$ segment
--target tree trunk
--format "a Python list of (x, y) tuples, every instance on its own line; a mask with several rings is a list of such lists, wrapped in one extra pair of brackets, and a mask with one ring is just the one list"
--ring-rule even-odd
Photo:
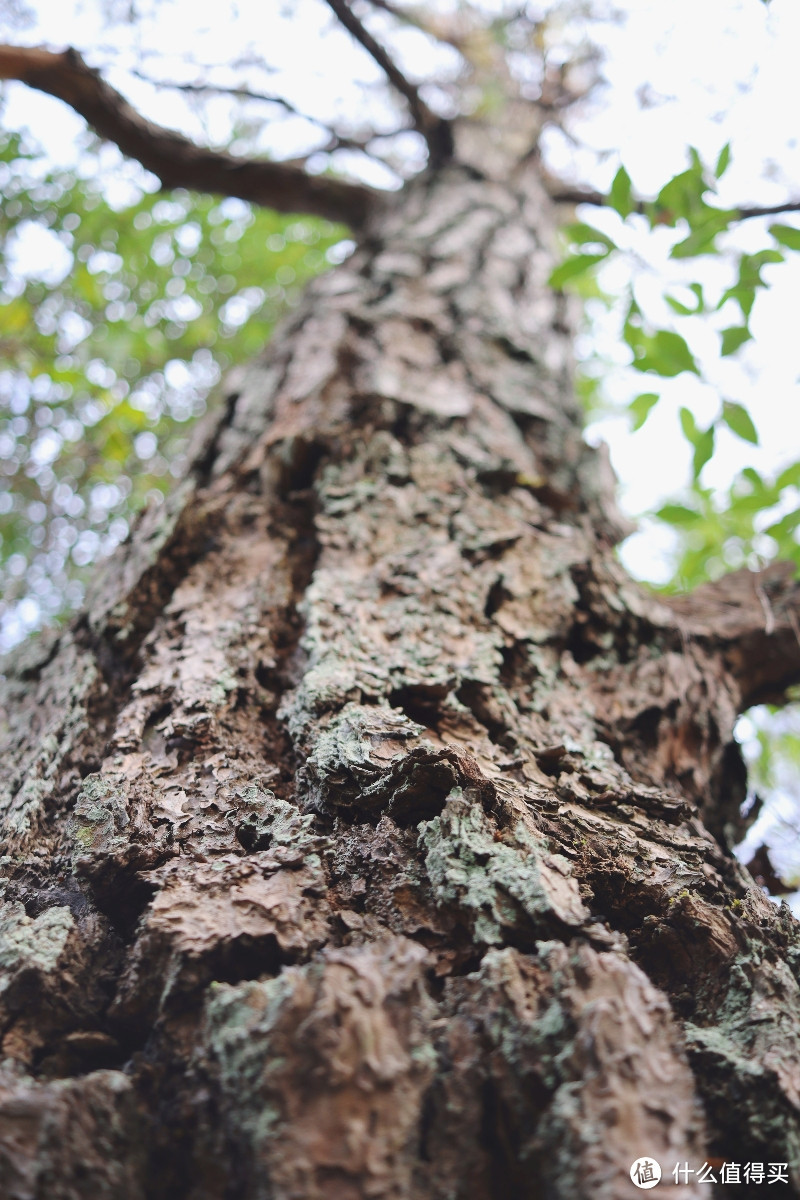
[(658, 1159), (675, 1200), (714, 1194), (696, 1173), (713, 1160), (788, 1162), (792, 1183), (774, 1193), (800, 1195), (800, 938), (788, 909), (774, 907), (731, 856), (745, 779), (731, 731), (738, 711), (800, 676), (795, 586), (784, 572), (734, 577), (668, 608), (627, 579), (612, 555), (620, 533), (604, 457), (583, 445), (571, 376), (572, 304), (547, 288), (556, 225), (536, 161), (474, 125), (460, 129), (457, 159), (390, 198), (349, 262), (314, 283), (261, 362), (247, 368), (197, 453), (193, 473), (165, 507), (147, 512), (71, 631), (22, 652), (7, 682), (7, 754), (0, 799), (6, 841), (0, 931), (0, 1196), (19, 1199), (489, 1200), (638, 1196), (628, 1170), (640, 1155)]

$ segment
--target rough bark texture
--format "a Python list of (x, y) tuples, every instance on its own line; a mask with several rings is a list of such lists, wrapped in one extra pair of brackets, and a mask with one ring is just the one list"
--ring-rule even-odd
[[(163, 509), (147, 512), (72, 631), (25, 651), (7, 681), (7, 751), (2, 783), (4, 901), (0, 910), (0, 1196), (23, 1200), (176, 1198), (294, 1200), (512, 1200), (634, 1197), (627, 1170), (639, 1154), (699, 1168), (710, 1157), (790, 1162), (793, 1184), (774, 1193), (800, 1195), (800, 940), (795, 920), (768, 900), (731, 856), (745, 780), (731, 728), (743, 705), (799, 677), (795, 584), (780, 570), (667, 608), (626, 578), (611, 553), (619, 532), (605, 460), (582, 443), (570, 373), (571, 311), (547, 286), (555, 222), (534, 159), (474, 125), (460, 131), (456, 161), (410, 185), (377, 219), (354, 257), (313, 286), (262, 362), (246, 369), (198, 453), (194, 474)], [(672, 1185), (675, 1200), (712, 1194), (707, 1184)]]

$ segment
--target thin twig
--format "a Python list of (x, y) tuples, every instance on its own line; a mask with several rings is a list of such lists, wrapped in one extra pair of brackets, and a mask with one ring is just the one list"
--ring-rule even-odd
[(135, 77), (157, 88), (163, 88), (199, 95), (207, 93), (244, 99), (281, 106), (287, 114), (308, 122), (327, 135), (329, 142), (318, 148), (318, 152), (329, 153), (341, 149), (359, 151), (379, 161), (384, 161), (369, 147), (376, 141), (393, 138), (399, 133), (407, 131), (411, 126), (401, 127), (388, 133), (381, 133), (372, 129), (362, 138), (353, 137), (342, 133), (333, 126), (300, 110), (281, 95), (259, 92), (243, 86), (229, 86), (206, 83), (183, 83), (167, 80), (155, 80), (139, 70), (131, 72)]
[(205, 83), (193, 83), (168, 80), (157, 80), (138, 70), (134, 70), (130, 73), (142, 81), (158, 88), (166, 88), (193, 94), (211, 93), (258, 101), (279, 106), (289, 114), (320, 124), (315, 118), (309, 117), (298, 109), (284, 97), (277, 94), (263, 93), (241, 86), (228, 86)]
[[(732, 214), (731, 221), (738, 221), (784, 213), (800, 211), (800, 200), (773, 205), (762, 206), (750, 205), (735, 206), (722, 211)], [(586, 204), (598, 207), (610, 206), (609, 196), (601, 192), (578, 188), (554, 188), (550, 194), (555, 201), (572, 204)], [(654, 202), (639, 199), (632, 202), (632, 211), (641, 214), (645, 214), (652, 210)]]
[(427, 12), (417, 9), (405, 9), (401, 8), (389, 0), (366, 0), (372, 7), (388, 14), (400, 23), (421, 31), (433, 39), (447, 45), (460, 49), (458, 41), (452, 33), (444, 28), (444, 18), (438, 13), (434, 19)]
[(420, 95), (417, 87), (406, 78), (390, 55), (375, 39), (353, 12), (347, 0), (327, 0), (328, 4), (343, 25), (364, 48), (382, 70), (396, 91), (405, 98), (415, 126), (427, 143), (432, 162), (440, 163), (452, 155), (453, 149), (452, 133), (448, 122), (431, 111)]
[(462, 58), (469, 61), (467, 43), (475, 25), (467, 23), (474, 14), (462, 1), (456, 13), (447, 15), (443, 12), (432, 13), (423, 8), (417, 7), (401, 8), (390, 0), (365, 0), (373, 7), (390, 15), (399, 22), (422, 32), (438, 43), (449, 46), (457, 51)]
[(759, 582), (758, 576), (754, 573), (753, 580), (754, 590), (764, 613), (765, 622), (764, 629), (767, 636), (771, 636), (774, 632), (775, 628), (775, 621), (774, 614), (767, 595), (763, 588)]
[(406, 23), (412, 23), (416, 26), (413, 16), (407, 12), (399, 8), (388, 0), (368, 0), (371, 6), (387, 13), (399, 21)]
[(788, 212), (795, 212), (800, 211), (800, 200), (795, 201), (789, 201), (778, 205), (762, 206), (741, 206), (736, 209), (739, 219), (747, 219), (764, 216), (775, 215)]

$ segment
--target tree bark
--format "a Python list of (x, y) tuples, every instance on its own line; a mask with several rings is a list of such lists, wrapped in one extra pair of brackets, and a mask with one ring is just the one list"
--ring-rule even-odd
[(674, 1186), (672, 1167), (724, 1160), (788, 1162), (792, 1182), (774, 1193), (800, 1195), (800, 938), (792, 914), (770, 902), (731, 855), (746, 781), (731, 730), (742, 706), (800, 677), (796, 585), (780, 570), (667, 606), (625, 577), (612, 552), (621, 532), (605, 458), (584, 444), (571, 374), (572, 303), (548, 289), (556, 219), (517, 113), (516, 138), (472, 124), (458, 128), (456, 158), (386, 202), (350, 261), (314, 282), (261, 361), (243, 370), (198, 447), (192, 474), (163, 508), (147, 511), (71, 630), (22, 651), (7, 678), (0, 945), (0, 1195), (18, 1200), (189, 1198), (193, 1200), (513, 1200), (635, 1197), (628, 1169), (639, 1155), (658, 1159), (675, 1200), (714, 1194), (694, 1173)]

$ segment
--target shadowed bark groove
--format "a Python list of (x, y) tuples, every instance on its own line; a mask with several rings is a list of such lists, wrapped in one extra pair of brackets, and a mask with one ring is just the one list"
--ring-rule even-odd
[[(625, 577), (611, 551), (621, 532), (604, 458), (583, 444), (570, 370), (571, 305), (548, 289), (555, 219), (518, 118), (513, 139), (460, 128), (454, 163), (409, 185), (375, 221), (352, 259), (314, 284), (263, 360), (240, 372), (233, 397), (172, 507), (145, 516), (73, 632), (9, 674), (0, 955), (0, 1175), (8, 1197), (510, 1200), (637, 1196), (627, 1171), (638, 1154), (700, 1167), (708, 1157), (789, 1162), (800, 1195), (800, 940), (788, 909), (776, 909), (730, 856), (744, 781), (731, 730), (743, 703), (797, 679), (800, 656), (791, 643), (796, 586), (779, 572), (765, 581), (772, 621), (741, 584), (666, 607)], [(711, 1194), (694, 1179), (670, 1190), (678, 1200)]]

